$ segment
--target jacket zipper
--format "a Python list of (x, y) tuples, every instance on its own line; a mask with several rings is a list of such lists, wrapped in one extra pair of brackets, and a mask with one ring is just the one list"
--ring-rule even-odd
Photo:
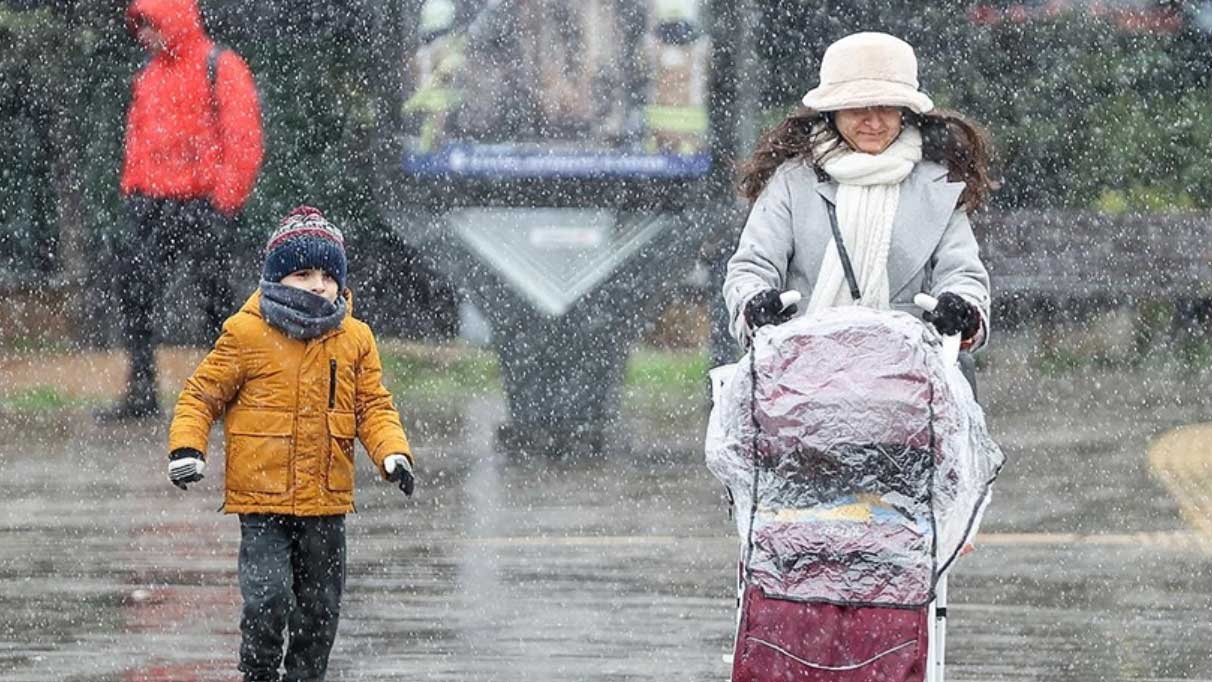
[[(332, 411), (335, 407), (335, 401), (337, 370), (337, 362), (335, 358), (330, 358), (329, 366), (330, 372), (330, 378), (328, 402), (328, 409)], [(351, 501), (352, 511), (357, 514), (357, 509), (356, 504)]]
[(328, 400), (328, 409), (330, 410), (334, 409), (335, 405), (336, 382), (337, 362), (335, 358), (331, 358), (329, 363), (330, 371), (330, 380)]

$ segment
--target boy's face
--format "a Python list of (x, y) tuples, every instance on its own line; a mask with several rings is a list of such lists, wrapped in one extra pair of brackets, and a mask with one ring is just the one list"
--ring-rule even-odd
[(330, 274), (323, 270), (315, 268), (294, 271), (282, 279), (281, 284), (304, 290), (323, 297), (331, 303), (334, 303), (338, 295), (338, 283)]

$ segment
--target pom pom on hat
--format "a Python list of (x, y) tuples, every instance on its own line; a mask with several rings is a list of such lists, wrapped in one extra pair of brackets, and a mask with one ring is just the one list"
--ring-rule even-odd
[(267, 281), (278, 282), (291, 273), (304, 269), (318, 268), (332, 275), (342, 290), (345, 286), (347, 263), (342, 232), (328, 221), (318, 209), (310, 206), (302, 205), (290, 211), (282, 220), (278, 228), (270, 235), (265, 248), (265, 261), (262, 276)]

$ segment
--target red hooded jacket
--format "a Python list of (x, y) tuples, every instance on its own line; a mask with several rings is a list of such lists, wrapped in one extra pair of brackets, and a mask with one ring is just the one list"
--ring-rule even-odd
[(230, 49), (222, 50), (216, 64), (213, 98), (207, 63), (213, 44), (204, 31), (196, 0), (134, 0), (126, 13), (132, 28), (145, 21), (163, 36), (165, 45), (135, 77), (127, 122), (124, 164), (121, 181), (121, 193), (183, 200), (204, 198), (224, 214), (233, 215), (243, 207), (254, 185), (263, 156), (260, 106), (252, 75), (242, 58)]

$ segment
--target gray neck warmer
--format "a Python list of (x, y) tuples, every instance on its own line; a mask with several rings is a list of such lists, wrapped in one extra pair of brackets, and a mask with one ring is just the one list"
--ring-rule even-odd
[(261, 294), (260, 310), (267, 322), (293, 339), (305, 341), (319, 336), (339, 326), (346, 315), (346, 301), (339, 295), (335, 303), (330, 303), (324, 298), (307, 291), (278, 283), (261, 280), (260, 285)]

